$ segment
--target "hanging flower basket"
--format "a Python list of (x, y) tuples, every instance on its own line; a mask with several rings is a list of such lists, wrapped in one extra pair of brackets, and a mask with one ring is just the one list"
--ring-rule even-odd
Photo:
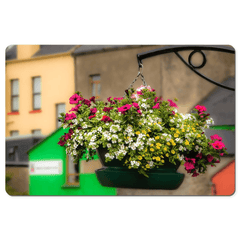
[(193, 178), (205, 172), (208, 165), (215, 166), (215, 164), (220, 162), (220, 156), (227, 152), (221, 137), (214, 135), (209, 140), (203, 132), (213, 121), (206, 112), (206, 107), (197, 105), (193, 110), (196, 111), (190, 114), (182, 114), (177, 111), (178, 106), (175, 102), (169, 99), (165, 101), (161, 98), (156, 96), (155, 90), (147, 86), (140, 71), (135, 81), (140, 75), (144, 84), (135, 90), (130, 86), (125, 92), (124, 97), (118, 98), (109, 97), (106, 103), (102, 101), (95, 101), (95, 96), (88, 99), (83, 98), (80, 92), (76, 92), (70, 99), (70, 103), (75, 105), (68, 113), (64, 114), (59, 118), (64, 128), (70, 128), (69, 132), (60, 138), (58, 144), (66, 148), (66, 152), (71, 154), (77, 162), (87, 150), (87, 159), (91, 160), (97, 151), (103, 166), (101, 169), (96, 170), (96, 174), (99, 181), (103, 186), (154, 189), (175, 189), (180, 186), (184, 178), (184, 174), (177, 172), (178, 167), (183, 164), (188, 174), (191, 174)]

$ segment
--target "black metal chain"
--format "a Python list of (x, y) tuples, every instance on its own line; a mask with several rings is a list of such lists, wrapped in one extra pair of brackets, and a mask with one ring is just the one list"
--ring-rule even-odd
[[(127, 89), (127, 90), (131, 88), (133, 88), (133, 84), (137, 81), (140, 76), (144, 86), (147, 86), (147, 84), (143, 75), (143, 65), (144, 64), (140, 63), (138, 69), (138, 73), (136, 77), (133, 81), (129, 86)], [(126, 95), (126, 91), (124, 95), (123, 97), (127, 96)]]

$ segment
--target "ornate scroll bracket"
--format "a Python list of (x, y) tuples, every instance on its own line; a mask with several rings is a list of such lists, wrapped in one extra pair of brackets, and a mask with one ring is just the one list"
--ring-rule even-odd
[[(165, 47), (150, 51), (138, 54), (137, 57), (139, 66), (143, 65), (142, 64), (142, 60), (148, 58), (168, 53), (175, 53), (184, 64), (191, 69), (191, 70), (204, 79), (220, 87), (233, 91), (235, 91), (235, 88), (228, 87), (209, 78), (198, 71), (195, 69), (199, 69), (204, 67), (207, 61), (206, 56), (202, 51), (202, 50), (206, 50), (224, 52), (232, 54), (235, 54), (235, 50), (231, 47), (224, 46), (220, 46), (206, 45), (207, 46), (201, 45), (191, 45), (187, 46), (171, 46)], [(201, 64), (197, 66), (192, 63), (192, 56), (197, 52), (201, 54), (203, 58), (203, 60)], [(188, 61), (188, 62), (185, 61), (183, 57), (179, 54), (179, 51), (185, 51), (187, 50), (191, 50), (193, 51), (189, 54)]]

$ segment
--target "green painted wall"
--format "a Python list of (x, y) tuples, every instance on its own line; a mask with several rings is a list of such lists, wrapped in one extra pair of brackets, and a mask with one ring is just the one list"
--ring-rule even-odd
[[(57, 143), (60, 137), (66, 132), (68, 132), (68, 129), (63, 129), (61, 128), (51, 134), (43, 141), (34, 147), (29, 151), (29, 161), (31, 162), (35, 161), (56, 160), (63, 159), (63, 170), (61, 175), (29, 175), (29, 195), (52, 195), (50, 196), (57, 195), (117, 195), (117, 191), (116, 188), (110, 188), (101, 186), (97, 179), (96, 175), (94, 173), (90, 173), (80, 174), (80, 187), (64, 187), (66, 178), (66, 161), (65, 163), (66, 155), (65, 148), (61, 147)], [(85, 160), (84, 156), (81, 160)], [(95, 159), (98, 159), (97, 155)]]

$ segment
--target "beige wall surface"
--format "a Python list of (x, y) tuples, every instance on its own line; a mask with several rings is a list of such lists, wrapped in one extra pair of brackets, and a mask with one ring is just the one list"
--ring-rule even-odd
[[(119, 97), (123, 96), (125, 91), (137, 75), (138, 71), (137, 54), (162, 47), (164, 45), (158, 46), (146, 46), (130, 48), (119, 50), (96, 53), (76, 56), (76, 90), (80, 91), (86, 99), (92, 96), (89, 82), (89, 75), (101, 74), (101, 100), (107, 101), (108, 96)], [(157, 96), (162, 96), (164, 100), (178, 98), (179, 111), (185, 113), (189, 112), (194, 106), (205, 99), (217, 86), (208, 82), (190, 70), (174, 53), (157, 56), (143, 60), (143, 74), (148, 85), (155, 88)], [(221, 82), (235, 76), (235, 55), (233, 54), (210, 51), (204, 51), (207, 61), (206, 66), (199, 70), (201, 73), (217, 82)], [(194, 53), (192, 60), (196, 65), (202, 62), (202, 57)], [(179, 52), (186, 61), (188, 61), (188, 57), (191, 51), (182, 51)], [(142, 83), (140, 78), (133, 86), (138, 88)]]

